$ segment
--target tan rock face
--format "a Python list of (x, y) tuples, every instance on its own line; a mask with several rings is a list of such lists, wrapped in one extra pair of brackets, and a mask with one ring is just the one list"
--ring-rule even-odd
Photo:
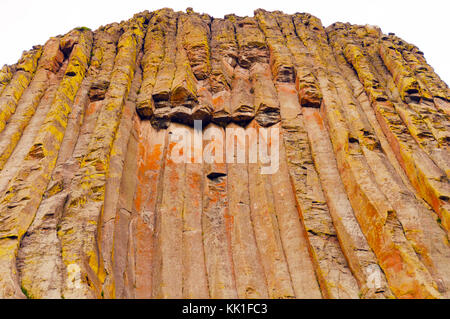
[[(307, 14), (289, 15), (257, 9), (253, 17), (225, 16), (222, 20), (191, 11), (177, 12), (167, 9), (138, 13), (129, 20), (100, 27), (96, 32), (81, 27), (25, 52), (16, 64), (0, 68), (0, 298), (450, 298), (450, 149), (450, 88), (433, 71), (418, 48), (391, 34), (385, 35), (378, 27), (335, 23), (325, 29), (317, 18)], [(277, 168), (267, 174), (263, 173), (269, 163)]]

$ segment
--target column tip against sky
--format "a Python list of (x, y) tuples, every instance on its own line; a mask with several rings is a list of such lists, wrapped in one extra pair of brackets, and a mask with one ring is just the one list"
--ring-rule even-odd
[(392, 32), (405, 40), (417, 46), (424, 52), (428, 62), (446, 83), (450, 83), (450, 60), (448, 56), (450, 45), (448, 40), (449, 24), (448, 14), (450, 5), (447, 1), (422, 1), (418, 0), (402, 1), (383, 0), (371, 1), (350, 0), (324, 1), (261, 0), (257, 1), (239, 1), (235, 0), (219, 1), (192, 0), (188, 1), (160, 0), (136, 0), (130, 1), (117, 0), (101, 1), (83, 0), (58, 2), (49, 0), (33, 1), (1, 0), (0, 5), (2, 16), (0, 23), (0, 39), (2, 46), (0, 53), (0, 65), (15, 63), (23, 51), (30, 49), (33, 45), (44, 44), (49, 37), (65, 33), (78, 26), (83, 26), (95, 29), (102, 25), (129, 19), (133, 14), (146, 10), (151, 11), (166, 7), (182, 11), (191, 6), (196, 12), (205, 13), (220, 19), (227, 14), (233, 13), (240, 16), (253, 16), (254, 9), (279, 10), (291, 14), (298, 12), (308, 12), (320, 18), (324, 26), (337, 22), (349, 22), (353, 24), (367, 24), (380, 26), (384, 33)]

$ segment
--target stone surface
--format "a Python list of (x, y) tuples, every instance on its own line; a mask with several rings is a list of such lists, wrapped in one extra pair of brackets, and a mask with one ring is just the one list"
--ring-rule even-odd
[[(218, 19), (189, 9), (181, 13), (168, 8), (135, 14), (130, 20), (105, 25), (94, 31), (81, 27), (25, 51), (17, 63), (0, 68), (0, 298), (437, 298), (450, 298), (450, 149), (450, 91), (417, 47), (390, 33), (386, 35), (378, 27), (337, 22), (325, 28), (318, 18), (306, 13), (290, 15), (258, 9), (251, 18), (228, 15)], [(261, 174), (267, 163), (260, 148), (275, 145), (277, 169), (269, 174)], [(182, 149), (174, 137), (183, 129), (190, 144)], [(280, 133), (278, 142), (264, 135), (266, 128)], [(234, 150), (235, 144), (244, 148), (243, 162)], [(216, 161), (207, 161), (205, 154), (212, 154)], [(248, 153), (253, 150), (260, 152), (256, 159)], [(174, 152), (185, 159), (177, 162)]]

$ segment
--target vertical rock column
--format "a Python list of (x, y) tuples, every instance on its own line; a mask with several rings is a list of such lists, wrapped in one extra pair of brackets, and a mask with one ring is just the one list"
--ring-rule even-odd
[[(326, 270), (330, 264), (326, 257), (332, 255), (329, 243), (327, 249), (322, 250), (319, 246), (325, 246), (324, 241), (333, 242), (326, 239), (330, 234), (336, 236), (331, 221), (327, 213), (327, 209), (322, 194), (322, 203), (320, 203), (320, 194), (316, 195), (317, 209), (307, 208), (306, 195), (307, 182), (313, 180), (307, 176), (312, 174), (312, 159), (308, 148), (306, 132), (303, 130), (301, 110), (295, 86), (295, 69), (291, 52), (286, 44), (286, 40), (280, 28), (275, 15), (263, 10), (256, 10), (255, 15), (261, 29), (265, 35), (270, 52), (270, 63), (281, 109), (281, 127), (284, 146), (284, 152), (289, 170), (292, 186), (296, 194), (296, 199), (302, 221), (307, 231), (307, 236), (317, 277), (321, 287), (322, 295), (327, 298), (337, 298), (344, 293), (341, 285), (333, 284), (332, 274)], [(294, 161), (302, 160), (302, 165), (294, 165)], [(349, 269), (341, 268), (343, 273), (350, 273)], [(317, 225), (325, 225), (321, 229), (322, 235), (319, 231)], [(315, 189), (316, 192), (322, 192), (318, 184), (319, 189)], [(310, 165), (309, 175), (306, 169)], [(341, 260), (346, 261), (341, 253)], [(337, 253), (340, 247), (337, 243)], [(337, 269), (339, 264), (333, 264)], [(337, 291), (331, 291), (334, 286)], [(310, 212), (315, 211), (314, 217)], [(353, 296), (357, 298), (357, 291)], [(316, 227), (312, 225), (317, 222)]]
[(163, 9), (157, 14), (161, 14), (161, 20), (157, 22), (160, 23), (164, 33), (164, 57), (159, 66), (158, 71), (152, 91), (152, 96), (155, 108), (154, 113), (154, 123), (160, 127), (167, 127), (171, 116), (171, 107), (170, 100), (172, 84), (175, 74), (176, 66), (175, 62), (177, 47), (177, 26), (178, 14), (169, 9)]
[[(443, 227), (448, 230), (449, 192), (449, 183), (444, 171), (437, 166), (424, 150), (423, 151), (408, 131), (407, 127), (398, 113), (398, 102), (394, 103), (389, 92), (383, 84), (382, 79), (377, 79), (377, 73), (381, 72), (380, 67), (375, 68), (371, 66), (370, 61), (375, 61), (380, 60), (377, 54), (377, 46), (372, 46), (367, 49), (370, 62), (366, 57), (361, 48), (353, 45), (348, 47), (344, 52), (348, 61), (353, 65), (370, 98), (378, 120), (400, 164), (416, 190), (420, 195), (435, 211), (440, 216)], [(374, 63), (375, 67), (380, 63)]]
[[(159, 130), (155, 129), (149, 121), (141, 121), (139, 125), (137, 172), (137, 181), (136, 190), (134, 196), (134, 209), (136, 213), (136, 220), (134, 244), (135, 254), (135, 298), (152, 298), (152, 292), (155, 224), (157, 204), (161, 198), (162, 190), (162, 184), (161, 184), (164, 168), (164, 159), (166, 155), (167, 133), (165, 129)], [(124, 222), (130, 213), (123, 210), (118, 210), (115, 221), (116, 225), (115, 238), (116, 245), (115, 256), (115, 265), (116, 287), (122, 279), (124, 268), (123, 264), (127, 254), (124, 236), (129, 228), (129, 224)]]
[[(109, 75), (114, 61), (118, 35), (120, 29), (117, 24), (99, 28), (95, 33), (90, 65), (87, 75), (84, 79), (74, 101), (73, 110), (68, 122), (67, 131), (62, 143), (55, 169), (34, 220), (21, 244), (19, 252), (19, 267), (22, 285), (32, 298), (61, 298), (62, 294), (64, 268), (61, 255), (61, 243), (57, 233), (67, 197), (70, 191), (71, 182), (80, 165), (83, 157), (88, 151), (89, 138), (94, 128), (99, 111), (103, 101), (105, 86), (109, 86)], [(74, 284), (82, 278), (73, 276)], [(70, 33), (64, 37), (71, 37)], [(96, 84), (102, 82), (101, 87)], [(70, 275), (77, 275), (75, 272)], [(34, 279), (39, 276), (39, 280)]]
[[(60, 253), (60, 245), (57, 235), (56, 227), (60, 217), (66, 199), (64, 189), (69, 182), (75, 168), (74, 162), (70, 162), (70, 156), (77, 139), (87, 100), (89, 81), (89, 74), (83, 80), (75, 97), (70, 115), (67, 123), (66, 132), (61, 144), (56, 165), (33, 221), (22, 240), (18, 255), (18, 268), (22, 287), (31, 298), (61, 298), (61, 278), (62, 265)], [(74, 30), (57, 41), (52, 46), (56, 57), (63, 54), (59, 47), (60, 42), (65, 44), (65, 39), (73, 36), (79, 30)], [(38, 112), (44, 110), (46, 106), (41, 101)], [(57, 59), (50, 60), (54, 66), (58, 66)], [(48, 91), (52, 91), (52, 83), (50, 79)], [(41, 61), (47, 56), (45, 48)], [(33, 118), (40, 116), (37, 112)], [(59, 72), (65, 71), (63, 66)], [(40, 280), (35, 280), (36, 276)]]
[(209, 292), (210, 297), (215, 299), (220, 298), (237, 298), (236, 283), (235, 279), (231, 239), (231, 234), (233, 222), (230, 211), (227, 193), (229, 180), (227, 168), (225, 161), (225, 130), (219, 127), (215, 124), (211, 124), (204, 129), (215, 133), (210, 136), (205, 136), (204, 153), (210, 153), (215, 155), (212, 161), (205, 162), (203, 166), (203, 206), (202, 219), (203, 241), (204, 250)]
[(15, 111), (18, 103), (25, 89), (30, 83), (33, 77), (37, 67), (38, 61), (42, 53), (42, 46), (35, 46), (32, 50), (24, 52), (16, 67), (17, 70), (7, 86), (2, 91), (0, 97), (0, 132), (4, 130), (8, 120)]
[(238, 51), (233, 23), (225, 19), (214, 19), (211, 23), (211, 74), (209, 79), (212, 96), (213, 112), (213, 117), (212, 121), (220, 125), (226, 125), (231, 119), (231, 89), (234, 67), (236, 66), (237, 52)]
[[(395, 108), (398, 113), (407, 127), (411, 135), (419, 145), (430, 157), (438, 167), (445, 171), (448, 178), (450, 171), (450, 156), (449, 152), (450, 130), (450, 119), (448, 115), (437, 109), (432, 101), (433, 97), (431, 93), (425, 85), (414, 73), (410, 68), (400, 51), (411, 53), (403, 49), (403, 42), (391, 36), (388, 37), (382, 37), (380, 45), (380, 53), (383, 60), (390, 71), (397, 86), (400, 92), (401, 97), (404, 102), (396, 101)], [(415, 88), (407, 92), (402, 86), (404, 81)]]
[[(299, 102), (301, 106), (308, 107), (319, 108), (322, 101), (322, 94), (316, 77), (313, 71), (314, 63), (311, 59), (311, 54), (306, 46), (299, 38), (296, 33), (296, 31), (292, 21), (292, 17), (281, 13), (274, 13), (276, 20), (285, 39), (286, 46), (291, 54), (292, 60), (295, 67), (295, 81)], [(305, 63), (305, 61), (309, 61), (309, 63)]]
[(279, 109), (279, 105), (274, 85), (272, 81), (272, 75), (269, 60), (269, 51), (264, 34), (260, 29), (255, 18), (238, 19), (235, 23), (237, 38), (239, 46), (239, 64), (244, 68), (249, 69), (249, 76), (251, 80), (252, 87), (251, 91), (254, 95), (255, 118), (259, 125), (266, 127), (274, 124), (280, 121)]
[[(319, 74), (319, 79), (324, 97), (324, 110), (340, 173), (360, 226), (386, 275), (390, 287), (398, 297), (411, 297), (411, 290), (418, 296), (427, 297), (440, 297), (428, 272), (418, 259), (414, 251), (404, 236), (401, 226), (390, 203), (386, 199), (379, 187), (372, 179), (371, 173), (362, 151), (366, 146), (363, 139), (361, 144), (353, 129), (349, 116), (340, 105), (344, 101), (354, 103), (346, 83), (341, 78), (338, 71), (325, 75)], [(295, 25), (298, 33), (302, 40), (315, 53), (316, 61), (325, 69), (336, 70), (336, 62), (328, 44), (327, 37), (319, 21), (308, 14), (294, 15)], [(333, 79), (336, 87), (330, 86), (329, 79)], [(395, 267), (396, 264), (401, 264), (401, 270)], [(409, 274), (414, 273), (414, 278)]]
[(209, 298), (209, 293), (207, 275), (203, 241), (203, 229), (202, 225), (204, 182), (203, 174), (202, 153), (203, 148), (202, 133), (201, 129), (189, 128), (189, 132), (191, 140), (190, 147), (190, 157), (186, 165), (186, 178), (184, 191), (185, 197), (183, 212), (183, 298), (190, 299)]
[[(125, 211), (128, 215), (133, 209), (133, 200), (137, 178), (136, 174), (137, 170), (137, 144), (139, 125), (139, 118), (135, 111), (137, 93), (142, 81), (142, 71), (140, 67), (142, 53), (137, 52), (135, 71), (128, 95), (124, 104), (117, 132), (112, 147), (109, 162), (109, 168), (105, 188), (105, 195), (103, 211), (100, 224), (101, 226), (99, 243), (105, 267), (106, 274), (103, 291), (103, 296), (106, 298), (116, 297), (115, 278), (121, 278), (114, 275), (114, 250), (115, 244), (121, 244), (126, 241), (118, 239), (119, 242), (115, 241), (115, 220), (120, 212)], [(133, 279), (129, 278), (129, 287), (134, 284)], [(127, 297), (133, 297), (132, 294)]]
[[(155, 223), (154, 244), (153, 270), (152, 277), (152, 294), (153, 298), (183, 298), (183, 214), (185, 203), (186, 164), (185, 159), (188, 158), (187, 149), (179, 148), (182, 143), (178, 144), (175, 135), (179, 136), (179, 131), (185, 129), (180, 123), (171, 123), (168, 132), (167, 153), (164, 159), (164, 171), (161, 184), (161, 196), (159, 200), (155, 211), (156, 215)], [(179, 162), (174, 157), (181, 157)], [(174, 133), (176, 130), (178, 134)]]
[(36, 109), (45, 93), (49, 85), (49, 81), (52, 75), (51, 73), (57, 73), (63, 61), (64, 57), (63, 53), (59, 50), (60, 42), (60, 38), (51, 38), (44, 47), (42, 55), (39, 61), (36, 72), (29, 86), (24, 92), (12, 117), (8, 120), (8, 124), (0, 136), (0, 168), (1, 170), (13, 151), (34, 114)]
[[(58, 235), (61, 240), (63, 261), (67, 269), (64, 284), (63, 297), (74, 297), (101, 296), (101, 285), (104, 280), (105, 272), (97, 240), (100, 217), (102, 213), (105, 193), (106, 175), (109, 169), (109, 162), (111, 150), (119, 125), (124, 103), (129, 92), (135, 69), (137, 56), (142, 46), (144, 17), (136, 17), (128, 22), (118, 44), (118, 51), (111, 77), (111, 83), (106, 94), (103, 108), (99, 114), (88, 147), (89, 151), (82, 159), (80, 168), (71, 184), (69, 197), (63, 213)], [(74, 285), (73, 280), (74, 274), (83, 278)]]
[(158, 72), (161, 63), (165, 56), (165, 49), (166, 20), (165, 9), (154, 12), (149, 22), (144, 44), (144, 55), (142, 59), (141, 65), (143, 72), (143, 80), (137, 100), (136, 110), (142, 119), (150, 119), (153, 115), (155, 111), (155, 103), (152, 96), (153, 88), (155, 85)]
[(0, 235), (2, 274), (1, 278), (0, 291), (3, 297), (23, 296), (17, 279), (17, 273), (15, 262), (19, 242), (34, 218), (35, 214), (51, 176), (52, 171), (56, 163), (58, 153), (64, 134), (73, 101), (86, 71), (92, 44), (92, 33), (88, 31), (77, 32), (77, 43), (72, 50), (65, 76), (59, 86), (52, 104), (43, 124), (40, 128), (32, 146), (22, 164), (21, 168), (10, 182), (5, 193), (3, 193), (0, 205), (1, 235)]
[[(280, 234), (279, 224), (275, 207), (274, 198), (270, 175), (266, 174), (260, 174), (263, 167), (262, 159), (258, 159), (255, 163), (249, 161), (248, 166), (248, 177), (251, 217), (256, 241), (267, 284), (268, 298), (295, 298), (294, 290)], [(249, 128), (257, 130), (258, 126), (253, 121)], [(258, 147), (258, 140), (256, 140), (254, 145)], [(315, 278), (310, 278), (310, 281), (314, 282)], [(260, 147), (267, 147), (262, 143)]]
[(0, 70), (0, 95), (4, 89), (8, 84), (11, 80), (13, 76), (14, 68), (10, 66), (6, 65), (4, 65)]
[[(252, 25), (251, 30), (255, 30), (256, 25), (254, 20), (252, 21), (250, 17), (246, 20), (238, 22), (239, 18), (233, 15), (230, 15), (225, 18), (229, 21), (233, 22), (234, 28), (236, 35), (236, 43), (238, 48), (236, 60), (238, 64), (236, 65), (232, 76), (231, 93), (231, 113), (233, 122), (244, 125), (250, 122), (256, 115), (253, 92), (250, 77), (250, 73), (248, 69), (250, 67), (251, 61), (255, 61), (259, 52), (255, 46), (261, 45), (261, 42), (254, 44), (246, 37), (245, 33), (249, 33), (246, 21), (249, 20), (248, 24)], [(261, 35), (259, 41), (263, 38)], [(259, 31), (256, 29), (257, 35)]]
[(198, 103), (197, 82), (192, 70), (188, 57), (187, 52), (184, 47), (185, 45), (185, 35), (188, 31), (189, 26), (186, 22), (190, 19), (188, 15), (180, 13), (178, 18), (176, 42), (175, 72), (171, 87), (170, 98), (170, 104), (171, 108), (170, 115), (172, 121), (188, 124), (192, 123), (192, 113), (194, 108)]
[(400, 46), (400, 51), (407, 64), (414, 73), (421, 87), (425, 89), (431, 94), (435, 107), (440, 111), (450, 116), (450, 90), (447, 84), (436, 74), (434, 70), (427, 62), (422, 52), (416, 47), (394, 36), (389, 36), (389, 38), (394, 38), (395, 43)]
[[(266, 280), (261, 261), (260, 253), (257, 247), (253, 227), (250, 210), (248, 162), (245, 156), (249, 157), (250, 153), (255, 154), (256, 137), (256, 129), (249, 127), (246, 129), (241, 128), (234, 124), (230, 124), (227, 128), (234, 129), (237, 134), (227, 134), (226, 139), (227, 176), (229, 180), (228, 187), (228, 203), (230, 215), (231, 239), (231, 243), (236, 281), (236, 287), (239, 298), (268, 298)], [(244, 157), (239, 156), (239, 150), (245, 150)], [(238, 152), (233, 152), (236, 144)], [(248, 136), (248, 142), (245, 141)]]
[(275, 12), (276, 21), (271, 22), (268, 16), (265, 22), (276, 30), (276, 22), (284, 36), (296, 68), (296, 84), (279, 83), (277, 87), (280, 100), (283, 123), (283, 134), (290, 173), (310, 243), (316, 266), (316, 271), (324, 296), (331, 298), (344, 298), (373, 297), (374, 289), (369, 294), (366, 284), (367, 280), (366, 267), (375, 263), (375, 259), (359, 227), (348, 199), (335, 162), (331, 160), (334, 156), (326, 129), (323, 125), (319, 109), (323, 97), (318, 82), (312, 71), (314, 64), (311, 54), (297, 36), (291, 17)]
[[(342, 42), (351, 39), (351, 35), (346, 33), (341, 24), (335, 24), (326, 30), (331, 43), (341, 71), (348, 81), (358, 101), (355, 105), (361, 115), (361, 120), (367, 119), (370, 126), (364, 124), (360, 121), (354, 121), (362, 133), (359, 139), (363, 140), (369, 137), (380, 147), (364, 148), (364, 152), (370, 167), (375, 172), (374, 176), (381, 189), (393, 206), (405, 232), (405, 236), (412, 245), (419, 258), (429, 271), (435, 280), (441, 293), (445, 293), (447, 289), (448, 268), (449, 248), (446, 244), (446, 235), (435, 220), (435, 213), (425, 204), (416, 197), (412, 186), (397, 161), (393, 152), (376, 119), (368, 97), (354, 70), (347, 62), (344, 56)], [(352, 26), (351, 33), (365, 34), (367, 39), (376, 29), (366, 26)]]
[(188, 11), (187, 17), (182, 19), (181, 28), (183, 36), (183, 46), (186, 52), (192, 72), (196, 81), (196, 93), (198, 97), (198, 104), (194, 105), (192, 112), (192, 120), (200, 120), (204, 122), (204, 125), (211, 120), (213, 110), (211, 88), (209, 79), (211, 72), (211, 48), (210, 43), (211, 33), (210, 29), (211, 17), (205, 14), (203, 15)]

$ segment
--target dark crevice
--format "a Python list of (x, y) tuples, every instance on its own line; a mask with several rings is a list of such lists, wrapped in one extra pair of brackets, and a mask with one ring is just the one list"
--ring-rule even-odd
[(220, 177), (225, 177), (226, 175), (225, 173), (219, 172), (212, 172), (207, 175), (207, 178), (213, 181), (216, 181), (220, 179)]

